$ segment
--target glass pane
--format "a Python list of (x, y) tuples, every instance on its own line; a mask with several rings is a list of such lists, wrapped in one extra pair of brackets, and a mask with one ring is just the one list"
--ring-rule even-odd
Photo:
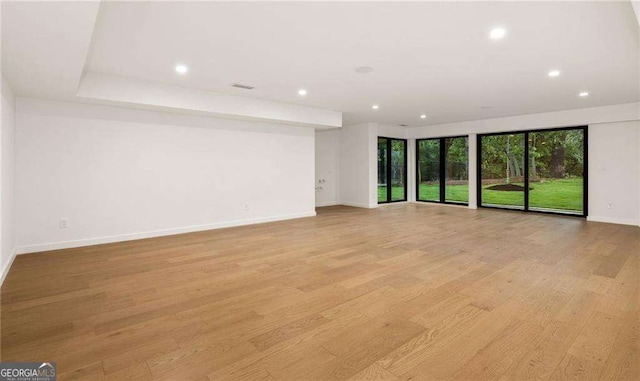
[(387, 139), (383, 138), (378, 138), (378, 179), (378, 201), (379, 203), (388, 201), (387, 190), (387, 178), (388, 180), (387, 171), (387, 159), (388, 155), (387, 148)]
[(583, 214), (583, 197), (584, 183), (583, 179), (584, 167), (584, 133), (582, 129), (566, 130), (529, 133), (529, 140), (529, 210), (561, 212), (576, 214)]
[(460, 137), (456, 138), (445, 138), (445, 201), (450, 202), (459, 202), (468, 203), (468, 139), (465, 137)]
[(417, 199), (425, 201), (440, 201), (440, 139), (431, 139), (427, 140), (418, 140), (418, 148), (417, 175), (417, 181), (419, 185)]
[(406, 180), (406, 156), (405, 151), (406, 142), (403, 140), (395, 140), (391, 139), (391, 179), (392, 191), (391, 200), (393, 201), (406, 200), (405, 188)]
[(517, 209), (524, 209), (524, 134), (504, 134), (502, 135), (483, 136), (481, 140), (481, 179), (482, 189), (481, 200), (483, 206), (493, 206)]

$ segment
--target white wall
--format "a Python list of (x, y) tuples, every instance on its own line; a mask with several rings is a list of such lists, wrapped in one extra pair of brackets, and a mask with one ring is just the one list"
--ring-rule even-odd
[(15, 100), (12, 90), (2, 76), (2, 96), (0, 109), (1, 117), (0, 140), (0, 235), (0, 286), (6, 276), (15, 255), (15, 222), (14, 173), (14, 134), (15, 130), (14, 117), (14, 104)]
[[(10, 92), (3, 88), (2, 113), (2, 229), (2, 265), (4, 270), (17, 243), (19, 252), (30, 252), (289, 218), (314, 215), (314, 204), (336, 203), (370, 208), (377, 206), (377, 136), (408, 137), (436, 136), (442, 135), (445, 127), (437, 126), (406, 130), (368, 123), (315, 133), (312, 128), (239, 121), (18, 98), (15, 105), (17, 230), (16, 245), (12, 241), (12, 210), (11, 194), (13, 178), (11, 149), (13, 118)], [(591, 220), (640, 225), (640, 122), (604, 122), (599, 119), (589, 126), (589, 211)], [(531, 115), (490, 124), (487, 120), (446, 126), (447, 135), (512, 129), (541, 128), (540, 123), (549, 122), (552, 128), (559, 123), (545, 117), (530, 125)], [(319, 194), (313, 188), (319, 178), (325, 178), (325, 193)], [(60, 218), (69, 218), (69, 228), (59, 228)], [(621, 114), (609, 113), (607, 119), (624, 118)], [(408, 179), (414, 181), (414, 168), (410, 166)], [(414, 163), (410, 151), (409, 164)]]
[[(345, 205), (367, 208), (378, 208), (377, 159), (377, 140), (379, 136), (385, 137), (405, 139), (407, 134), (406, 128), (399, 126), (386, 125), (374, 123), (363, 123), (355, 125), (346, 126), (337, 132), (340, 147), (339, 164), (340, 180), (338, 189), (339, 196), (338, 203)], [(411, 202), (414, 198), (414, 190), (415, 186), (414, 179), (411, 175), (414, 170), (415, 155), (414, 151), (415, 141), (411, 139), (408, 143), (408, 191), (407, 200)], [(335, 153), (324, 149), (322, 155), (331, 155)], [(329, 161), (335, 160), (326, 158), (322, 160)]]
[[(167, 234), (314, 215), (314, 128), (210, 118), (18, 98), (16, 105), (16, 140), (17, 244), (21, 253)], [(69, 228), (60, 228), (60, 218), (69, 218)]]
[(640, 225), (640, 121), (624, 122), (589, 125), (589, 220), (636, 225)]
[(640, 120), (640, 102), (625, 104), (550, 112), (489, 119), (435, 125), (412, 128), (408, 128), (407, 134), (408, 138), (420, 138), (461, 135), (471, 133), (484, 133), (561, 127)]
[(377, 130), (377, 136), (394, 138), (405, 139), (407, 135), (407, 128), (405, 127), (380, 124), (376, 124)]
[(83, 98), (95, 99), (115, 104), (124, 104), (129, 107), (148, 107), (158, 110), (170, 110), (175, 109), (184, 112), (203, 114), (210, 117), (240, 118), (254, 121), (287, 124), (300, 124), (323, 128), (333, 128), (342, 126), (342, 113), (340, 112), (299, 105), (277, 102), (242, 96), (238, 96), (163, 84), (142, 80), (89, 72), (85, 73), (76, 95)]
[(339, 155), (340, 169), (340, 203), (346, 205), (368, 208), (377, 206), (377, 194), (370, 193), (371, 181), (375, 182), (376, 170), (374, 163), (372, 172), (371, 161), (375, 162), (376, 148), (374, 142), (377, 138), (376, 134), (377, 130), (376, 125), (372, 123), (365, 123), (350, 126), (346, 126), (341, 129), (340, 156)]
[(475, 141), (477, 133), (497, 132), (582, 125), (589, 125), (589, 220), (625, 224), (640, 225), (640, 103), (627, 104), (544, 113), (412, 128), (408, 128), (370, 123), (344, 127), (340, 132), (340, 159), (341, 183), (339, 189), (341, 204), (371, 208), (377, 206), (377, 167), (376, 158), (377, 136), (408, 138), (408, 201), (415, 201), (415, 138), (461, 135), (470, 135), (470, 181), (469, 208), (476, 208), (476, 152)]
[[(584, 125), (589, 125), (589, 140), (588, 145), (589, 165), (588, 169), (589, 183), (588, 220), (625, 224), (640, 225), (640, 137), (640, 103), (626, 104), (507, 117), (420, 127), (408, 129), (407, 133), (410, 138), (421, 138), (473, 134), (472, 139), (478, 133), (510, 131)], [(470, 157), (470, 208), (475, 207), (475, 148)], [(410, 178), (416, 176), (412, 171)], [(612, 209), (606, 206), (612, 203)]]
[(315, 205), (319, 207), (339, 204), (339, 167), (340, 145), (340, 138), (341, 130), (334, 130), (322, 131), (316, 130), (315, 137), (315, 180), (316, 192)]

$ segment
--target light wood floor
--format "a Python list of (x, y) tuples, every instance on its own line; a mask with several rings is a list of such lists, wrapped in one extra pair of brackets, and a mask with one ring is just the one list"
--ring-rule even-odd
[(639, 284), (640, 228), (587, 222), (581, 219), (488, 210), (476, 211), (445, 206), (404, 204), (369, 210), (344, 207), (319, 208), (318, 217), (30, 255), (18, 256), (2, 289), (2, 361), (56, 361), (60, 380), (74, 379), (197, 380), (356, 380), (534, 380), (639, 380)]

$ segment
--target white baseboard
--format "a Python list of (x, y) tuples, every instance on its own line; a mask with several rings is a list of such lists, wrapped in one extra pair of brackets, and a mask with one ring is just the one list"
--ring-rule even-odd
[(0, 287), (1, 287), (5, 279), (8, 274), (17, 254), (17, 250), (15, 249), (14, 249), (10, 257), (9, 261), (2, 270), (2, 272), (0, 275)]
[(25, 254), (46, 251), (64, 249), (119, 242), (156, 237), (224, 228), (280, 221), (299, 218), (316, 216), (316, 211), (260, 218), (216, 223), (152, 231), (119, 235), (76, 240), (23, 246), (16, 248), (16, 254)]
[(609, 223), (627, 225), (639, 226), (640, 222), (632, 219), (622, 219), (606, 217), (591, 216), (587, 216), (587, 221), (594, 222), (598, 222)]
[(332, 206), (341, 205), (338, 202), (334, 201), (329, 201), (331, 202), (318, 203), (314, 206), (319, 207), (323, 207)]

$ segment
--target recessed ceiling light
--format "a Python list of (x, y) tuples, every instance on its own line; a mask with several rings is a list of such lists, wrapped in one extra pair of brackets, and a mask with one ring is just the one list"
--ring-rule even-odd
[(423, 115), (420, 115), (421, 120), (422, 119), (426, 119), (427, 116), (425, 114), (421, 114)]
[(585, 97), (589, 96), (589, 92), (583, 91), (584, 92), (580, 92), (579, 95), (581, 97)]
[(175, 71), (180, 74), (185, 74), (188, 72), (188, 68), (187, 66), (182, 64), (177, 64), (175, 68)]
[(558, 70), (551, 70), (550, 72), (549, 70), (548, 76), (551, 77), (558, 77), (560, 75), (560, 71)]
[(373, 106), (372, 104), (372, 109), (376, 110), (379, 109), (379, 106), (374, 104)]
[(374, 70), (372, 67), (366, 66), (359, 66), (361, 67), (357, 67), (354, 69), (356, 73), (365, 74), (372, 72)]
[(300, 89), (298, 92), (299, 95), (301, 96), (305, 96), (307, 93), (308, 92), (304, 89)]
[(506, 34), (506, 29), (505, 29), (501, 27), (497, 27), (493, 29), (492, 29), (490, 33), (490, 35), (491, 39), (498, 40), (504, 38)]

